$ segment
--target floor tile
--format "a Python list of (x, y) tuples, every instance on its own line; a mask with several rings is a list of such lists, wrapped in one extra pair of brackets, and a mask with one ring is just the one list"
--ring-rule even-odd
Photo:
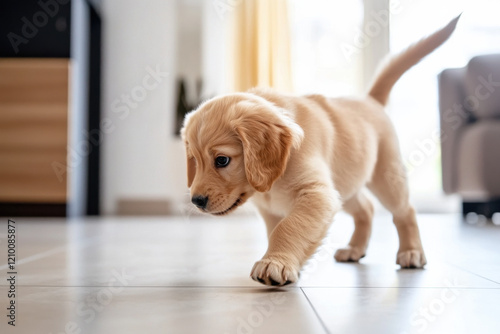
[(304, 288), (306, 295), (328, 329), (330, 333), (369, 333), (400, 334), (427, 333), (452, 333), (456, 334), (467, 333), (498, 333), (500, 326), (500, 317), (498, 317), (498, 300), (500, 300), (500, 289), (465, 289), (453, 286), (446, 288), (357, 288), (353, 289), (345, 288)]
[[(67, 287), (19, 287), (19, 295), (16, 301), (17, 307), (16, 327), (12, 328), (3, 319), (0, 325), (0, 333), (50, 333), (57, 334), (66, 332), (99, 334), (120, 333), (180, 333), (184, 334), (211, 333), (223, 334), (230, 333), (299, 333), (326, 333), (300, 288), (279, 290), (243, 288), (159, 288), (155, 287), (141, 288), (128, 287), (127, 277), (123, 282), (113, 281), (112, 286), (87, 288)], [(7, 303), (6, 288), (0, 288), (0, 299), (2, 307)]]
[(309, 262), (301, 273), (301, 278), (298, 284), (301, 287), (402, 287), (400, 288), (409, 287), (413, 288), (424, 287), (444, 287), (451, 281), (456, 281), (462, 286), (472, 288), (500, 288), (500, 285), (482, 277), (445, 263), (437, 264), (433, 263), (425, 267), (425, 269), (400, 269), (398, 265), (374, 264), (369, 262), (357, 263), (336, 263), (331, 260), (311, 264), (313, 260)]

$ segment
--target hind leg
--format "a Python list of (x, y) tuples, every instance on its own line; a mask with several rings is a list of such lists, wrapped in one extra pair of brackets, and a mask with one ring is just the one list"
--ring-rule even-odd
[(334, 257), (337, 261), (342, 262), (352, 261), (356, 262), (365, 255), (371, 234), (373, 213), (373, 206), (369, 199), (361, 191), (344, 203), (343, 209), (354, 217), (355, 229), (348, 245), (344, 248), (338, 249), (335, 254)]
[(427, 263), (421, 241), (414, 208), (409, 204), (409, 194), (406, 173), (400, 158), (399, 152), (394, 144), (381, 147), (381, 151), (373, 179), (367, 186), (377, 197), (384, 206), (392, 213), (395, 226), (396, 226), (399, 238), (399, 249), (397, 255), (397, 263), (403, 268), (421, 268)]

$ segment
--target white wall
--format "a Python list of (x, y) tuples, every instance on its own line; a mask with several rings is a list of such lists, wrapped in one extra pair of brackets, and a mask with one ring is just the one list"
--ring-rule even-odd
[[(121, 199), (139, 199), (168, 200), (175, 204), (181, 199), (186, 191), (184, 154), (180, 140), (174, 137), (176, 53), (175, 49), (177, 34), (176, 1), (154, 0), (103, 0), (102, 8), (103, 24), (103, 90), (102, 113), (103, 118), (102, 129), (109, 129), (104, 138), (102, 154), (102, 214), (116, 214), (116, 204)], [(156, 82), (150, 78), (149, 72), (157, 68), (162, 72), (168, 72), (168, 76)], [(122, 99), (127, 96), (135, 96), (130, 108)], [(158, 83), (154, 89), (149, 86)], [(148, 94), (144, 97), (140, 95), (144, 92)]]
[(216, 10), (216, 6), (219, 2), (208, 0), (203, 0), (202, 17), (202, 26), (201, 30), (202, 34), (202, 58), (201, 60), (204, 86), (203, 93), (204, 98), (208, 98), (220, 94), (229, 92), (230, 81), (229, 79), (231, 62), (229, 61), (230, 51), (227, 47), (229, 43), (231, 24), (231, 16), (234, 11), (231, 6), (223, 8), (230, 8), (223, 15)]

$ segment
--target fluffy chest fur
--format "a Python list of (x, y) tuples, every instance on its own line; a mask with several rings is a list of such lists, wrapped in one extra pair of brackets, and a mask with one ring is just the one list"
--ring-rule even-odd
[(253, 203), (260, 209), (268, 212), (276, 216), (285, 217), (291, 212), (293, 199), (292, 197), (284, 191), (278, 187), (273, 187), (271, 190), (265, 193), (256, 193), (252, 198)]

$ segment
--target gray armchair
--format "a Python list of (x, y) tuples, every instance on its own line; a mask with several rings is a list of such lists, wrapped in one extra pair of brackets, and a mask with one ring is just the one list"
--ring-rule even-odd
[(490, 218), (494, 212), (500, 212), (500, 53), (472, 58), (465, 68), (447, 69), (439, 74), (439, 101), (441, 132), (442, 175), (443, 189), (446, 194), (459, 193), (463, 200), (463, 213), (475, 212), (486, 216)]

